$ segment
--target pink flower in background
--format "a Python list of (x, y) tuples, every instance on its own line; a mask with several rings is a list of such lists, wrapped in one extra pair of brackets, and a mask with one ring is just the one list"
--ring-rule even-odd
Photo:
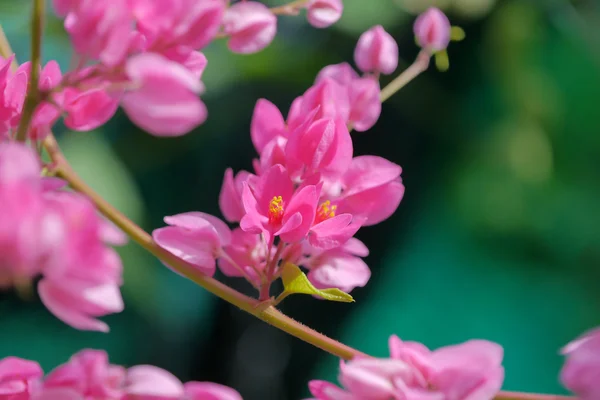
[(225, 34), (229, 36), (228, 45), (231, 51), (243, 54), (255, 53), (263, 49), (270, 44), (276, 35), (277, 27), (277, 18), (265, 5), (256, 1), (245, 1), (233, 4), (227, 9), (223, 18), (223, 29)]
[(225, 275), (239, 277), (244, 276), (239, 269), (240, 268), (257, 283), (261, 281), (254, 270), (262, 271), (265, 267), (267, 255), (267, 249), (259, 234), (248, 233), (239, 228), (232, 230), (232, 238), (231, 243), (222, 249), (226, 256), (219, 258), (219, 268)]
[(97, 88), (83, 91), (73, 88), (66, 88), (63, 93), (63, 108), (66, 115), (64, 119), (64, 123), (68, 128), (80, 131), (89, 131), (99, 127), (107, 122), (113, 117), (117, 110), (119, 105), (119, 96), (110, 94), (100, 86)]
[(189, 47), (183, 46), (176, 46), (178, 47), (173, 47), (162, 53), (165, 57), (182, 65), (192, 73), (196, 79), (200, 80), (208, 62), (204, 54)]
[(389, 399), (424, 400), (490, 400), (497, 394), (501, 387), (504, 377), (504, 370), (502, 366), (503, 350), (498, 344), (482, 340), (471, 340), (459, 345), (443, 347), (432, 352), (423, 345), (415, 342), (402, 342), (397, 336), (391, 336), (390, 341), (391, 358), (384, 359), (378, 358), (359, 357), (347, 362), (341, 362), (339, 380), (345, 389), (339, 388), (330, 383), (322, 381), (311, 381), (308, 387), (317, 400), (385, 400)]
[(345, 121), (349, 120), (350, 110), (350, 106), (347, 89), (333, 79), (326, 77), (319, 80), (312, 86), (301, 96), (295, 99), (290, 108), (287, 120), (288, 126), (290, 130), (295, 129), (303, 123), (311, 113), (316, 112), (314, 119), (329, 118), (335, 119), (339, 118)]
[(246, 213), (240, 222), (240, 226), (244, 231), (255, 234), (262, 233), (267, 243), (271, 243), (274, 236), (280, 236), (283, 241), (293, 243), (305, 238), (315, 218), (319, 191), (316, 186), (312, 185), (303, 186), (295, 190), (287, 171), (283, 166), (278, 164), (268, 169), (251, 187), (248, 181), (245, 182), (242, 196), (244, 208)]
[(11, 70), (11, 66), (14, 59), (14, 54), (7, 59), (0, 58), (0, 139), (6, 138), (18, 127), (26, 94), (27, 86), (29, 63), (25, 63), (18, 68), (14, 73)]
[(128, 40), (133, 30), (133, 20), (128, 0), (112, 0), (109, 4), (103, 1), (91, 0), (81, 0), (76, 7), (70, 7), (65, 3), (61, 2), (55, 3), (59, 11), (69, 10), (64, 23), (66, 31), (69, 33), (73, 47), (77, 53), (85, 59), (91, 59), (98, 60), (107, 66), (112, 67), (121, 63), (127, 55), (129, 44)]
[(108, 331), (108, 325), (95, 318), (122, 311), (124, 307), (119, 288), (122, 283), (122, 268), (121, 261), (117, 253), (105, 243), (105, 221), (98, 216), (94, 206), (88, 199), (76, 194), (67, 192), (50, 192), (45, 194), (48, 209), (48, 216), (56, 226), (54, 235), (62, 237), (62, 241), (59, 246), (55, 246), (45, 263), (43, 277), (38, 286), (40, 297), (47, 308), (60, 319), (77, 329), (88, 330)]
[[(28, 136), (34, 140), (42, 140), (50, 133), (50, 129), (60, 116), (60, 106), (62, 103), (62, 96), (59, 94), (51, 97), (55, 104), (51, 104), (47, 102), (42, 102), (36, 109), (29, 129)], [(39, 87), (41, 91), (48, 91), (56, 87), (62, 81), (62, 75), (60, 67), (56, 61), (49, 61), (42, 70), (39, 79)]]
[(560, 374), (560, 380), (565, 387), (577, 395), (580, 400), (594, 400), (600, 398), (600, 328), (597, 328), (585, 333), (578, 338), (566, 345), (561, 352), (567, 358)]
[(378, 25), (363, 33), (359, 39), (354, 52), (354, 56), (355, 62), (359, 69), (364, 72), (376, 72), (386, 74), (390, 74), (394, 72), (398, 64), (398, 45), (391, 35), (384, 30), (382, 26)]
[(330, 26), (337, 22), (342, 17), (343, 7), (342, 0), (310, 0), (306, 6), (307, 10), (307, 21), (313, 26), (317, 28), (325, 28)]
[(241, 394), (229, 387), (215, 383), (209, 382), (189, 382), (184, 385), (186, 399), (193, 400), (242, 400)]
[(37, 362), (22, 359), (15, 357), (7, 357), (0, 360), (0, 400), (28, 400), (31, 394), (33, 388), (33, 384), (43, 375), (43, 371)]
[(178, 136), (187, 133), (195, 127), (204, 122), (207, 116), (207, 109), (198, 96), (203, 90), (203, 85), (191, 72), (181, 65), (158, 54), (146, 53), (132, 57), (127, 61), (126, 70), (127, 75), (136, 89), (126, 92), (122, 98), (121, 105), (133, 122), (148, 132), (158, 136)]
[(170, 226), (157, 229), (153, 231), (153, 237), (157, 244), (182, 259), (195, 266), (203, 273), (209, 276), (214, 274), (216, 265), (215, 261), (221, 251), (222, 247), (229, 245), (231, 241), (231, 232), (224, 222), (213, 216), (199, 212), (189, 212), (168, 217), (165, 217), (165, 222)]
[(234, 178), (233, 170), (230, 168), (226, 170), (221, 190), (219, 196), (219, 204), (221, 212), (227, 221), (232, 222), (239, 222), (245, 213), (242, 201), (243, 184), (251, 174), (246, 171), (239, 171)]
[(439, 8), (429, 8), (417, 18), (414, 24), (414, 33), (418, 44), (423, 48), (432, 53), (434, 53), (446, 49), (450, 41), (451, 33), (451, 25), (446, 15)]
[(173, 47), (182, 46), (195, 50), (199, 50), (207, 45), (214, 39), (221, 24), (225, 8), (225, 1), (221, 0), (163, 0), (159, 1), (145, 0), (130, 0), (138, 29), (146, 41), (146, 50), (160, 53), (169, 52)]
[(79, 0), (52, 0), (52, 5), (56, 14), (61, 17), (63, 17), (67, 15), (71, 10), (75, 9), (77, 5), (82, 1)]

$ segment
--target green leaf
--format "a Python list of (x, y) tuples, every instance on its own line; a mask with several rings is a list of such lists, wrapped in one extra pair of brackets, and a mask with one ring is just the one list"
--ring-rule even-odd
[(284, 286), (284, 290), (277, 299), (281, 300), (291, 294), (297, 293), (304, 294), (315, 295), (331, 301), (344, 302), (355, 302), (352, 296), (336, 288), (323, 289), (319, 290), (312, 285), (304, 273), (300, 269), (299, 267), (291, 263), (285, 263), (282, 269), (281, 276)]

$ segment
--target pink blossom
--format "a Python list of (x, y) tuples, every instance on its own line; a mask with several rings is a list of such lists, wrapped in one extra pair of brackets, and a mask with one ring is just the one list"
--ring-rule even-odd
[(186, 399), (193, 400), (242, 400), (241, 396), (238, 392), (231, 388), (226, 386), (210, 382), (189, 382), (184, 385)]
[(307, 5), (307, 19), (310, 24), (317, 28), (325, 28), (334, 24), (341, 18), (343, 10), (342, 0), (310, 0)]
[(240, 268), (250, 276), (258, 283), (260, 278), (256, 275), (255, 269), (262, 272), (266, 264), (267, 249), (259, 234), (248, 233), (239, 228), (232, 230), (232, 238), (231, 243), (222, 249), (226, 256), (219, 258), (219, 268), (225, 275), (235, 277), (243, 276)]
[(182, 259), (197, 267), (203, 273), (210, 276), (214, 274), (216, 265), (215, 261), (221, 251), (222, 247), (229, 245), (231, 241), (231, 232), (224, 222), (213, 216), (199, 212), (189, 212), (168, 217), (165, 217), (165, 222), (170, 226), (157, 229), (153, 231), (153, 237), (157, 244)]
[(600, 398), (600, 328), (596, 328), (583, 334), (578, 338), (568, 344), (562, 349), (561, 353), (566, 356), (566, 360), (560, 374), (560, 380), (565, 387), (577, 395), (580, 400), (594, 400)]
[(184, 398), (185, 393), (183, 383), (170, 373), (160, 368), (149, 365), (139, 365), (128, 369), (125, 390), (127, 394), (123, 400), (179, 400)]
[(50, 389), (59, 389), (57, 388), (69, 389), (85, 398), (121, 398), (124, 394), (124, 388), (126, 373), (126, 369), (119, 366), (109, 364), (108, 356), (105, 351), (87, 349), (79, 352), (73, 355), (68, 362), (59, 366), (49, 373), (44, 380), (42, 391), (51, 392)]
[(277, 18), (265, 5), (256, 1), (245, 1), (236, 3), (231, 6), (227, 9), (223, 18), (223, 25), (224, 33), (231, 37), (228, 41), (228, 46), (233, 52), (245, 54), (254, 53), (263, 49), (271, 43), (275, 36), (277, 28)]
[(262, 152), (266, 145), (278, 136), (286, 136), (286, 125), (283, 116), (277, 107), (272, 103), (265, 99), (259, 99), (255, 106), (252, 117), (250, 131), (252, 142), (256, 150), (259, 154)]
[(204, 121), (207, 115), (207, 109), (197, 96), (203, 91), (203, 85), (190, 71), (181, 65), (158, 54), (147, 53), (134, 56), (128, 59), (126, 67), (127, 76), (138, 89), (124, 93), (121, 105), (133, 122), (150, 133), (159, 136), (178, 136), (186, 133)]
[(214, 39), (221, 24), (226, 3), (222, 0), (163, 0), (159, 1), (139, 0), (131, 0), (133, 13), (139, 30), (145, 38), (147, 50), (161, 53), (170, 52), (173, 47), (184, 46), (191, 49), (198, 50), (206, 46)]
[(78, 4), (81, 0), (52, 0), (52, 5), (56, 14), (61, 17), (63, 17), (67, 15), (71, 10), (75, 9)]
[(43, 371), (37, 362), (22, 359), (15, 357), (7, 357), (0, 360), (0, 399), (5, 400), (28, 400), (32, 389), (32, 384), (43, 375)]
[(352, 84), (350, 88), (350, 98), (351, 110), (349, 120), (352, 124), (355, 130), (359, 132), (363, 132), (375, 125), (381, 113), (380, 87), (378, 81), (372, 77), (363, 77), (365, 78), (356, 79)]
[(13, 55), (7, 59), (0, 58), (0, 139), (7, 137), (18, 127), (25, 98), (27, 88), (29, 63), (24, 63), (13, 73), (10, 69), (15, 56)]
[(193, 74), (196, 79), (200, 80), (207, 65), (207, 60), (203, 53), (196, 51), (189, 47), (183, 46), (176, 46), (178, 47), (173, 47), (163, 52), (164, 56), (171, 60), (181, 64)]
[(440, 51), (446, 49), (450, 41), (451, 25), (447, 17), (442, 11), (437, 8), (432, 7), (427, 10), (418, 17), (414, 24), (414, 33), (417, 41), (420, 46), (432, 53), (435, 53)]
[(113, 117), (117, 110), (119, 105), (119, 97), (109, 93), (100, 87), (83, 91), (69, 87), (64, 90), (63, 95), (63, 108), (66, 115), (63, 121), (67, 127), (74, 130), (83, 131), (87, 131), (92, 130), (104, 124)]
[(293, 243), (305, 238), (314, 220), (320, 191), (313, 185), (307, 185), (299, 188), (295, 191), (286, 169), (278, 164), (270, 168), (261, 175), (256, 183), (250, 186), (249, 181), (245, 181), (242, 195), (244, 208), (246, 213), (240, 223), (240, 228), (249, 233), (263, 233), (267, 243), (272, 243), (273, 236), (279, 236), (283, 241)]
[(444, 347), (431, 352), (424, 345), (414, 342), (403, 342), (393, 335), (390, 339), (390, 350), (393, 356), (387, 359), (358, 357), (348, 362), (341, 362), (339, 380), (345, 389), (339, 388), (329, 383), (321, 381), (312, 381), (309, 385), (312, 394), (319, 400), (386, 400), (391, 398), (409, 400), (488, 400), (494, 397), (500, 389), (504, 378), (504, 370), (502, 366), (503, 351), (501, 346), (484, 340), (471, 340), (459, 345)]
[(307, 174), (320, 173), (327, 175), (339, 175), (348, 168), (352, 159), (353, 150), (352, 141), (345, 121), (339, 117), (335, 119), (329, 118), (314, 119), (315, 112), (308, 115), (305, 121), (290, 134), (285, 149), (287, 167), (293, 173), (299, 172), (300, 177)]
[(122, 311), (124, 307), (119, 288), (122, 283), (122, 266), (118, 254), (112, 249), (106, 246), (103, 237), (105, 222), (98, 216), (92, 203), (87, 199), (74, 193), (64, 192), (49, 192), (44, 195), (48, 211), (47, 219), (51, 221), (52, 235), (61, 239), (47, 259), (43, 271), (44, 276), (37, 287), (41, 300), (50, 311), (66, 323), (78, 329), (87, 330), (108, 331), (108, 325), (95, 318)]
[(256, 174), (260, 175), (271, 167), (277, 164), (285, 166), (287, 161), (285, 151), (287, 143), (287, 139), (284, 136), (278, 135), (265, 146), (260, 154), (260, 158), (257, 160), (253, 160), (253, 166)]
[(392, 74), (397, 67), (398, 63), (398, 45), (391, 35), (384, 30), (382, 26), (378, 25), (363, 33), (360, 37), (354, 52), (354, 56), (355, 62), (359, 69), (364, 72), (379, 72), (385, 74)]
[(371, 272), (366, 263), (360, 257), (368, 256), (368, 250), (365, 245), (356, 238), (350, 238), (347, 242), (340, 246), (332, 249), (323, 251), (318, 249), (311, 250), (311, 256), (301, 264), (310, 270), (308, 277), (311, 282), (318, 288), (329, 288), (333, 287), (338, 288), (345, 292), (349, 292), (358, 287), (364, 287), (370, 278)]
[[(109, 3), (95, 0), (81, 0), (77, 7), (72, 7), (65, 20), (65, 29), (69, 34), (75, 51), (85, 58), (95, 59), (110, 67), (120, 64), (126, 56), (129, 46), (129, 38), (133, 29), (133, 20), (128, 0), (114, 0)], [(60, 2), (59, 11), (65, 11), (67, 7), (62, 8), (64, 3)]]
[(329, 185), (331, 200), (337, 204), (339, 212), (352, 214), (356, 218), (365, 218), (363, 224), (367, 226), (376, 224), (388, 218), (397, 208), (404, 194), (404, 188), (400, 175), (402, 171), (400, 166), (380, 157), (374, 156), (360, 156), (354, 158), (345, 174), (335, 183)]
[(242, 196), (243, 184), (251, 174), (246, 171), (240, 171), (234, 177), (232, 168), (230, 168), (226, 170), (221, 190), (219, 196), (219, 205), (222, 213), (227, 221), (232, 222), (239, 222), (245, 213), (242, 201)]
[(316, 110), (315, 119), (327, 118), (331, 118), (335, 119), (339, 118), (345, 121), (349, 120), (350, 110), (350, 106), (347, 89), (333, 79), (325, 77), (319, 80), (300, 97), (293, 102), (288, 115), (287, 122), (290, 130), (296, 129), (300, 125), (307, 119), (307, 115)]
[(318, 82), (324, 79), (328, 78), (332, 79), (341, 85), (347, 88), (356, 80), (360, 78), (357, 72), (346, 62), (342, 62), (342, 63), (325, 66), (318, 74), (315, 82)]

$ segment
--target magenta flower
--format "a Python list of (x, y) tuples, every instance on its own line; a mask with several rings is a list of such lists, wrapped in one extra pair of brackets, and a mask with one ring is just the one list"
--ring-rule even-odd
[(74, 130), (83, 131), (89, 131), (101, 126), (113, 117), (117, 110), (119, 105), (119, 97), (110, 94), (100, 87), (83, 91), (73, 88), (66, 88), (63, 93), (63, 107), (66, 114), (64, 122), (67, 127)]
[(310, 256), (301, 264), (310, 270), (307, 278), (318, 288), (329, 288), (334, 287), (348, 293), (357, 287), (364, 287), (370, 278), (371, 272), (368, 266), (360, 257), (364, 257), (368, 255), (368, 248), (356, 238), (350, 238), (344, 244), (332, 249), (323, 251), (318, 249), (309, 250)]
[(233, 170), (230, 168), (226, 170), (221, 190), (219, 196), (219, 204), (221, 212), (227, 221), (232, 222), (239, 222), (245, 213), (242, 201), (243, 184), (251, 174), (246, 171), (239, 171), (234, 178)]
[(169, 226), (153, 230), (153, 237), (157, 244), (182, 259), (197, 267), (203, 273), (209, 276), (214, 275), (216, 264), (215, 260), (220, 254), (222, 247), (229, 245), (231, 241), (231, 232), (225, 223), (216, 217), (200, 212), (190, 212), (163, 218)]
[(22, 359), (15, 357), (7, 357), (0, 360), (0, 399), (5, 400), (26, 400), (30, 397), (35, 381), (43, 375), (43, 371), (37, 362)]
[(244, 231), (240, 228), (237, 228), (232, 231), (232, 238), (231, 243), (222, 249), (226, 256), (219, 258), (219, 268), (225, 275), (233, 277), (239, 277), (243, 276), (241, 269), (249, 276), (253, 279), (254, 283), (260, 283), (260, 278), (255, 271), (263, 271), (266, 264), (267, 252), (267, 247), (258, 234), (249, 233)]
[(48, 309), (64, 322), (78, 329), (86, 330), (109, 331), (107, 324), (95, 318), (122, 311), (124, 307), (119, 288), (122, 283), (122, 267), (120, 258), (114, 250), (106, 246), (106, 222), (98, 216), (92, 203), (84, 197), (68, 192), (50, 192), (45, 194), (49, 215), (55, 225), (53, 234), (61, 239), (60, 244), (54, 248), (47, 260), (43, 272), (44, 276), (38, 287), (41, 300)]
[(585, 333), (578, 338), (566, 345), (560, 352), (567, 357), (560, 374), (560, 380), (565, 387), (577, 395), (580, 400), (594, 400), (600, 398), (600, 328), (597, 328)]
[(501, 346), (484, 340), (472, 340), (459, 345), (444, 347), (431, 352), (423, 344), (412, 342), (402, 342), (397, 336), (391, 336), (390, 341), (391, 358), (384, 359), (378, 358), (359, 357), (347, 362), (341, 362), (339, 380), (345, 389), (339, 388), (330, 383), (322, 381), (311, 381), (308, 387), (317, 400), (385, 400), (389, 399), (424, 400), (488, 400), (494, 397), (500, 389), (504, 378), (504, 370), (502, 366), (503, 351)]
[(310, 0), (306, 6), (307, 10), (307, 21), (313, 26), (317, 28), (325, 28), (330, 26), (337, 22), (341, 18), (343, 10), (343, 5), (342, 0)]
[(138, 89), (124, 93), (121, 104), (123, 108), (132, 121), (148, 132), (158, 136), (178, 136), (186, 133), (198, 125), (204, 122), (207, 116), (207, 109), (197, 96), (203, 91), (203, 85), (192, 73), (181, 65), (158, 54), (146, 53), (134, 56), (128, 59), (126, 67), (127, 76)]
[(382, 26), (378, 25), (363, 33), (359, 39), (354, 52), (354, 60), (359, 69), (364, 72), (373, 72), (387, 74), (393, 73), (397, 67), (398, 63), (398, 45), (391, 35), (384, 30)]
[(302, 96), (295, 99), (290, 108), (287, 120), (288, 126), (290, 130), (295, 129), (302, 124), (313, 111), (316, 110), (315, 119), (328, 118), (336, 119), (339, 118), (347, 122), (350, 114), (350, 104), (347, 89), (331, 78), (324, 78), (319, 80), (305, 92)]
[(256, 1), (246, 1), (235, 3), (227, 9), (223, 18), (223, 27), (224, 33), (230, 37), (227, 44), (230, 50), (237, 53), (246, 54), (258, 52), (268, 46), (275, 37), (277, 29), (277, 18), (265, 5)]
[(113, 67), (121, 63), (126, 57), (129, 47), (129, 38), (133, 30), (133, 20), (128, 0), (114, 0), (109, 4), (103, 1), (89, 0), (82, 0), (75, 6), (70, 7), (64, 2), (54, 3), (59, 12), (69, 11), (65, 20), (65, 29), (69, 33), (73, 47), (77, 53), (86, 59), (100, 60), (106, 66)]
[(314, 221), (320, 190), (314, 185), (307, 185), (294, 190), (294, 186), (289, 177), (287, 170), (281, 165), (277, 164), (270, 168), (261, 175), (255, 184), (251, 186), (249, 181), (245, 181), (242, 195), (244, 208), (246, 213), (240, 222), (240, 226), (244, 231), (255, 234), (262, 233), (267, 243), (272, 243), (274, 236), (279, 236), (285, 242), (297, 242), (305, 238)]
[(431, 53), (435, 53), (446, 49), (451, 39), (451, 25), (446, 15), (438, 8), (432, 7), (427, 10), (418, 17), (414, 24), (414, 33), (418, 44)]
[(267, 144), (274, 140), (278, 136), (287, 136), (286, 124), (282, 115), (278, 108), (272, 103), (265, 99), (259, 99), (255, 106), (252, 117), (250, 131), (251, 140), (257, 152), (261, 154)]

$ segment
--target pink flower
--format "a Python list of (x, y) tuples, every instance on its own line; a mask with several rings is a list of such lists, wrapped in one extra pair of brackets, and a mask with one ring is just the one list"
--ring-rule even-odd
[(307, 185), (294, 190), (294, 186), (285, 168), (278, 164), (270, 168), (261, 175), (256, 183), (250, 186), (249, 180), (245, 182), (242, 195), (244, 208), (246, 213), (240, 222), (240, 226), (244, 231), (255, 234), (263, 233), (267, 243), (272, 243), (273, 237), (278, 235), (285, 242), (296, 242), (305, 238), (314, 220), (320, 191), (313, 185)]
[(124, 393), (126, 370), (119, 366), (109, 364), (108, 356), (105, 351), (87, 349), (74, 354), (67, 363), (60, 365), (48, 374), (44, 381), (42, 391), (52, 392), (48, 389), (59, 389), (57, 388), (69, 389), (85, 398), (121, 398)]
[(339, 380), (345, 389), (341, 389), (324, 381), (312, 381), (309, 385), (312, 394), (319, 400), (385, 400), (393, 398), (407, 400), (490, 400), (499, 392), (504, 378), (504, 370), (502, 366), (503, 351), (501, 346), (484, 340), (472, 340), (459, 345), (444, 347), (431, 352), (422, 344), (413, 342), (402, 342), (397, 336), (391, 336), (390, 341), (391, 358), (386, 359), (359, 357), (345, 363), (341, 362)]
[(583, 334), (578, 338), (566, 345), (560, 352), (567, 357), (560, 375), (560, 380), (565, 387), (577, 395), (580, 400), (594, 400), (600, 398), (600, 328), (596, 328)]
[(203, 53), (196, 51), (189, 47), (183, 46), (177, 46), (169, 49), (162, 53), (165, 57), (182, 65), (192, 73), (196, 79), (200, 80), (207, 65), (207, 60)]
[(147, 365), (139, 365), (128, 369), (125, 390), (127, 394), (123, 400), (179, 400), (184, 398), (185, 393), (183, 383), (170, 373), (158, 367)]
[(28, 79), (28, 73), (29, 63), (24, 63), (13, 73), (11, 70), (11, 65), (14, 59), (14, 55), (6, 59), (0, 58), (0, 139), (4, 138), (11, 134), (18, 127), (26, 94)]
[(196, 50), (203, 48), (213, 40), (221, 24), (226, 3), (222, 0), (163, 0), (159, 1), (137, 0), (131, 0), (133, 13), (139, 30), (145, 38), (148, 50), (162, 53), (169, 52), (172, 47), (183, 46)]
[(67, 127), (74, 130), (83, 131), (87, 131), (92, 130), (106, 123), (117, 111), (119, 104), (119, 97), (110, 94), (100, 87), (83, 91), (73, 88), (65, 88), (64, 95), (63, 107), (66, 114), (64, 122)]
[(190, 400), (242, 400), (241, 396), (238, 392), (231, 388), (226, 386), (210, 382), (189, 382), (184, 385), (186, 398)]
[(350, 238), (346, 243), (336, 248), (324, 251), (316, 249), (312, 251), (313, 254), (301, 264), (310, 270), (308, 277), (311, 282), (318, 288), (329, 288), (334, 287), (348, 293), (357, 287), (364, 287), (370, 278), (371, 272), (366, 263), (360, 257), (368, 256), (368, 250), (364, 244), (355, 238)]
[(437, 8), (429, 8), (417, 18), (414, 24), (414, 33), (418, 44), (423, 48), (432, 53), (435, 53), (440, 51), (446, 49), (450, 41), (451, 31), (451, 27), (450, 22), (445, 14)]
[(286, 136), (286, 125), (283, 116), (277, 107), (272, 103), (265, 99), (259, 99), (256, 104), (253, 112), (250, 131), (252, 142), (256, 150), (259, 154), (262, 152), (266, 145), (278, 136)]
[(34, 151), (22, 144), (14, 142), (0, 142), (0, 222), (0, 287), (8, 287), (18, 282), (31, 279), (41, 272), (42, 262), (56, 241), (60, 239), (53, 235), (52, 223), (45, 215), (45, 205), (42, 196), (42, 181), (40, 177), (41, 165)]
[(124, 93), (121, 105), (133, 122), (150, 133), (159, 136), (178, 136), (186, 133), (204, 121), (207, 115), (207, 109), (197, 96), (203, 91), (203, 86), (194, 74), (179, 64), (168, 59), (158, 54), (147, 53), (134, 56), (127, 61), (126, 72), (129, 78), (138, 89)]
[[(75, 51), (85, 58), (97, 59), (107, 66), (112, 67), (121, 63), (126, 56), (129, 46), (129, 38), (133, 29), (133, 23), (131, 11), (127, 0), (114, 0), (109, 3), (93, 0), (81, 0), (77, 7), (71, 7), (65, 21), (65, 29), (69, 33)], [(61, 1), (59, 11), (64, 11), (68, 9)]]
[(243, 184), (251, 174), (246, 171), (242, 171), (238, 172), (234, 179), (233, 170), (230, 168), (226, 170), (222, 186), (219, 197), (219, 205), (222, 213), (227, 221), (232, 222), (239, 222), (245, 213), (242, 201), (242, 196)]
[(398, 63), (398, 46), (392, 36), (384, 30), (382, 26), (378, 25), (363, 33), (360, 37), (354, 52), (354, 56), (355, 62), (359, 69), (364, 72), (379, 72), (385, 74), (392, 74), (397, 67)]
[(341, 18), (343, 10), (342, 0), (310, 0), (307, 5), (307, 19), (310, 24), (317, 28), (325, 28), (334, 24)]
[(348, 121), (350, 113), (350, 106), (347, 88), (337, 82), (333, 79), (325, 77), (319, 80), (300, 97), (297, 98), (291, 105), (287, 120), (288, 126), (290, 130), (295, 129), (304, 122), (309, 114), (316, 110), (315, 119), (328, 118), (336, 119), (339, 118), (344, 121)]
[(353, 148), (351, 138), (345, 121), (340, 118), (335, 119), (329, 118), (314, 119), (315, 112), (312, 112), (301, 125), (296, 128), (290, 135), (285, 148), (286, 160), (286, 165), (292, 174), (298, 174), (302, 177), (316, 173), (320, 173), (329, 176), (336, 176), (347, 170), (352, 160)]
[(287, 143), (287, 139), (279, 134), (264, 147), (260, 154), (260, 158), (253, 160), (253, 166), (256, 174), (260, 175), (271, 167), (277, 164), (285, 166), (287, 161), (285, 150)]
[(5, 400), (25, 400), (29, 399), (32, 389), (32, 384), (38, 379), (43, 376), (43, 371), (37, 362), (22, 359), (15, 357), (7, 357), (0, 360), (0, 399)]
[(38, 286), (40, 297), (45, 306), (56, 316), (64, 322), (78, 329), (85, 330), (94, 330), (106, 332), (110, 329), (105, 323), (95, 318), (122, 311), (124, 307), (119, 288), (122, 283), (122, 267), (119, 255), (105, 244), (105, 222), (98, 216), (92, 203), (86, 198), (70, 192), (50, 192), (45, 194), (45, 200), (49, 211), (46, 217), (51, 222), (52, 236), (60, 240), (46, 260), (43, 272), (44, 276)]
[(157, 244), (182, 259), (197, 267), (203, 273), (209, 276), (214, 275), (216, 265), (215, 260), (220, 254), (222, 247), (229, 245), (231, 241), (231, 232), (224, 222), (213, 216), (199, 212), (190, 212), (167, 217), (163, 220), (170, 226), (153, 230), (153, 237)]
[(77, 5), (80, 1), (78, 0), (52, 0), (52, 5), (56, 14), (61, 17), (63, 17), (67, 15), (71, 10), (75, 9)]
[(223, 18), (223, 25), (224, 33), (229, 36), (228, 46), (232, 52), (246, 54), (258, 52), (266, 47), (271, 43), (275, 36), (277, 28), (277, 18), (264, 4), (254, 1), (246, 1), (233, 4), (227, 9)]
[(258, 283), (260, 278), (256, 275), (255, 269), (261, 271), (263, 270), (266, 264), (267, 251), (267, 247), (258, 234), (248, 233), (239, 228), (232, 230), (232, 238), (231, 243), (223, 248), (223, 252), (228, 256), (219, 258), (219, 265), (220, 269), (226, 276), (237, 277), (243, 276), (239, 268), (244, 271)]
[(363, 225), (367, 226), (376, 224), (388, 218), (397, 208), (404, 194), (404, 188), (400, 175), (402, 171), (401, 167), (389, 161), (377, 156), (360, 156), (354, 158), (349, 168), (339, 181), (329, 185), (330, 197), (337, 205), (340, 212), (352, 214), (356, 218), (365, 218)]

